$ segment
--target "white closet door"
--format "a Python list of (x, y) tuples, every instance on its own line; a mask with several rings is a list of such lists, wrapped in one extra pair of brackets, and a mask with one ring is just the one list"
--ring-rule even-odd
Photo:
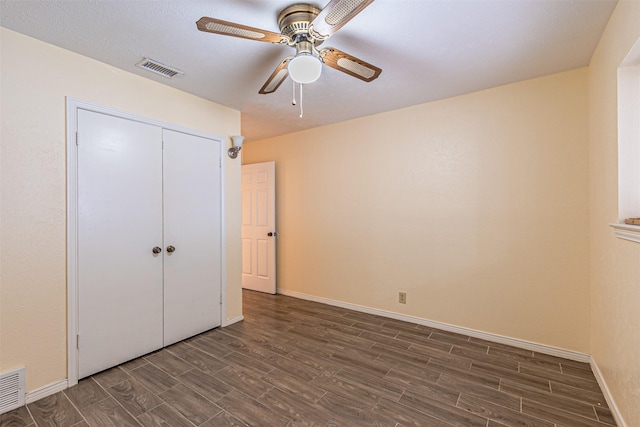
[(162, 263), (164, 250), (159, 254), (153, 254), (153, 247), (162, 247), (162, 128), (94, 112), (78, 110), (78, 281), (79, 379), (162, 347), (163, 335)]
[[(168, 345), (220, 325), (221, 247), (221, 191), (220, 142), (174, 131), (164, 130), (163, 138), (164, 148), (164, 345)], [(172, 252), (167, 250), (169, 246), (176, 249)]]

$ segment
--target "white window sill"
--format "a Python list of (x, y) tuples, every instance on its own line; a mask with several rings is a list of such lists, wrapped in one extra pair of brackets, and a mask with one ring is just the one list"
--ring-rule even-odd
[(621, 224), (617, 223), (611, 223), (610, 226), (614, 228), (615, 235), (619, 238), (635, 242), (640, 243), (640, 226), (638, 225)]

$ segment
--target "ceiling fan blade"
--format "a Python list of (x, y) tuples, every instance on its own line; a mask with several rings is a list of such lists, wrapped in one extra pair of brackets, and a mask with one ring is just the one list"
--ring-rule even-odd
[(281, 34), (260, 29), (235, 23), (208, 17), (202, 17), (196, 22), (197, 27), (200, 31), (248, 39), (277, 44), (289, 42), (289, 37)]
[(276, 68), (259, 91), (259, 94), (269, 94), (275, 92), (282, 83), (288, 76), (288, 70), (287, 66), (290, 61), (295, 57), (289, 56), (282, 60), (280, 64)]
[(377, 79), (382, 71), (382, 70), (375, 66), (348, 54), (331, 47), (327, 47), (319, 51), (319, 56), (326, 65), (330, 67), (343, 72), (367, 82)]
[(331, 0), (312, 22), (310, 26), (310, 31), (314, 37), (324, 40), (333, 34), (374, 1), (375, 0)]

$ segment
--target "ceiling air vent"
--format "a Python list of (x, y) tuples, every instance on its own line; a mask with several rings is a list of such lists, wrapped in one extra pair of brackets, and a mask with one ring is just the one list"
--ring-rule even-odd
[(150, 71), (168, 78), (172, 78), (178, 75), (185, 74), (181, 71), (170, 67), (148, 58), (144, 58), (144, 59), (137, 63), (136, 66), (143, 69)]

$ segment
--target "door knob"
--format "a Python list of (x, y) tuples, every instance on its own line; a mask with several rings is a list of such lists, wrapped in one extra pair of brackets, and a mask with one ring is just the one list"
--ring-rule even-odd
[(268, 232), (268, 236), (271, 237), (277, 237), (277, 232)]
[(162, 249), (161, 248), (156, 246), (152, 250), (153, 254), (157, 254), (161, 253)]
[(166, 249), (168, 253), (173, 253), (176, 249), (175, 247), (170, 245)]

